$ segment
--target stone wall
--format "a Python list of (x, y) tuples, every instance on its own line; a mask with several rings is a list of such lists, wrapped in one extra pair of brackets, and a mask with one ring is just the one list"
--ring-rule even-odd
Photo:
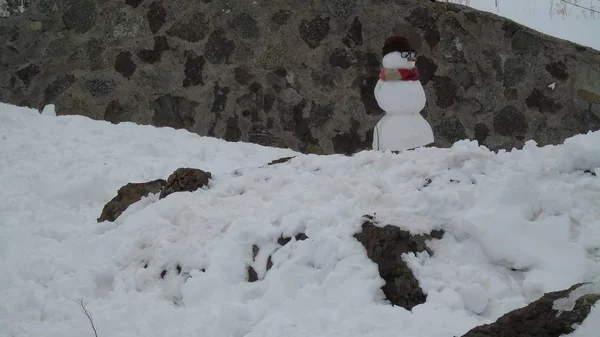
[(428, 100), (424, 114), (434, 127), (438, 146), (447, 146), (462, 138), (476, 139), (492, 149), (519, 147), (530, 138), (541, 144), (558, 143), (570, 135), (600, 129), (600, 52), (544, 35), (497, 16), (464, 7), (420, 0), (255, 0), (10, 0), (2, 7), (0, 21), (0, 101), (39, 108), (51, 102), (57, 105), (57, 114), (79, 114), (116, 123), (126, 121), (180, 128), (233, 141), (247, 141), (315, 153), (349, 153), (370, 147), (373, 127), (382, 115), (373, 97), (384, 39), (393, 34), (408, 35), (421, 52), (418, 61)]

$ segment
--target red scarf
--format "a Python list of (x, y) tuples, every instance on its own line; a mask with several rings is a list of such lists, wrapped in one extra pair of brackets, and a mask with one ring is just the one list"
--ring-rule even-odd
[(386, 81), (417, 81), (419, 78), (419, 73), (417, 68), (407, 69), (388, 69), (382, 67), (379, 75), (379, 79)]

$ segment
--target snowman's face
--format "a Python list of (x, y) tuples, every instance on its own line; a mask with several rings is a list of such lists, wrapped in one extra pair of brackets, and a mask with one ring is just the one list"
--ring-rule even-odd
[(382, 64), (384, 68), (397, 69), (410, 69), (415, 67), (416, 61), (416, 57), (415, 53), (397, 52), (392, 52), (385, 55), (382, 60)]

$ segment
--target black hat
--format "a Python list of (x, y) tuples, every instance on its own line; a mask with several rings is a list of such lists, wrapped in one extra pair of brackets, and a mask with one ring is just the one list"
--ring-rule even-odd
[(400, 36), (393, 36), (386, 40), (382, 49), (383, 55), (384, 56), (392, 52), (411, 52), (416, 51), (410, 44), (407, 38)]

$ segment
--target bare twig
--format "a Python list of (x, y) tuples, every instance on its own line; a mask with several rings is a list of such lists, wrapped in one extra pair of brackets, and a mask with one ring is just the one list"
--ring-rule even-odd
[(85, 303), (84, 302), (83, 298), (82, 298), (74, 302), (78, 303), (82, 311), (87, 317), (91, 325), (94, 332), (95, 337), (98, 337), (97, 331), (94, 324), (93, 320), (92, 315), (88, 310)]
[(591, 7), (590, 8), (580, 5), (576, 3), (564, 0), (560, 0), (563, 2), (567, 4), (569, 4), (573, 6), (578, 7), (585, 10), (589, 11), (593, 13), (600, 13), (600, 11), (598, 11)]
[[(595, 15), (600, 14), (600, 11), (596, 5), (593, 5), (593, 1), (600, 1), (600, 0), (589, 0), (591, 5), (587, 6), (580, 4), (581, 0), (547, 0), (550, 1), (550, 11), (549, 13), (551, 17), (555, 13), (566, 18), (569, 14), (567, 10), (567, 6), (572, 6), (581, 9), (583, 14), (589, 13), (593, 19)], [(470, 0), (442, 0), (440, 1), (458, 3), (465, 5), (470, 5)], [(499, 13), (500, 0), (494, 0), (494, 3), (498, 13)], [(491, 1), (493, 0), (486, 0)]]

